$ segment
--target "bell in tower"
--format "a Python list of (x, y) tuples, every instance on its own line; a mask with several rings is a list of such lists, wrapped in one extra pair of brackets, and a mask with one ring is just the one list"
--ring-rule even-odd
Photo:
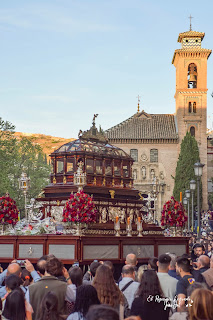
[(195, 64), (193, 63), (191, 63), (188, 67), (188, 88), (197, 88), (197, 68)]

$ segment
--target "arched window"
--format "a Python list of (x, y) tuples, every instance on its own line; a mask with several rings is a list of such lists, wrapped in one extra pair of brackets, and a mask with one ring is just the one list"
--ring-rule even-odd
[(130, 149), (130, 155), (136, 163), (137, 161), (138, 163), (138, 150), (136, 149)]
[(191, 126), (190, 129), (191, 136), (194, 136), (195, 138), (195, 127), (193, 126)]
[(196, 113), (196, 102), (193, 102), (193, 113)]
[(158, 162), (158, 150), (156, 149), (151, 149), (150, 152), (150, 161), (151, 163), (156, 162)]
[(188, 107), (188, 112), (191, 113), (192, 111), (192, 104), (193, 103), (189, 102)]
[(192, 64), (189, 64), (188, 69), (188, 88), (197, 88), (197, 67), (194, 63), (190, 63)]

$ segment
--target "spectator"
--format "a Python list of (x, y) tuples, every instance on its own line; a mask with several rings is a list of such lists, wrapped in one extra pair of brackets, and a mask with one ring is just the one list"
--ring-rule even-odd
[[(6, 277), (13, 274), (14, 275), (18, 275), (16, 276), (21, 277), (21, 274), (22, 270), (19, 264), (15, 262), (15, 260), (10, 264), (9, 264), (8, 268), (3, 271), (4, 272), (0, 274), (0, 286), (1, 286)], [(33, 266), (28, 259), (25, 262), (25, 267), (30, 273), (34, 281), (35, 282), (39, 280), (41, 278), (35, 270)], [(0, 298), (3, 298), (7, 292), (5, 286), (2, 286), (0, 289)], [(26, 291), (24, 287), (22, 285), (21, 289), (22, 288), (24, 292)]]
[(25, 269), (22, 269), (21, 275), (21, 279), (23, 283), (22, 284), (22, 285), (25, 290), (25, 294), (27, 290), (27, 287), (32, 283), (33, 279), (30, 273), (27, 269), (23, 268)]
[(111, 271), (108, 267), (104, 265), (100, 265), (97, 270), (94, 278), (93, 285), (96, 288), (98, 296), (100, 303), (109, 305), (109, 306), (113, 307), (118, 311), (121, 316), (121, 313), (123, 317), (128, 315), (128, 304), (124, 296), (118, 287), (115, 282)]
[(105, 305), (96, 305), (91, 307), (90, 307), (89, 311), (86, 316), (86, 320), (122, 320), (121, 318), (119, 319), (119, 315), (117, 311), (113, 308), (109, 306)]
[(85, 317), (90, 307), (91, 306), (100, 304), (100, 302), (98, 298), (96, 289), (91, 285), (82, 285), (77, 288), (76, 299), (76, 300), (73, 313), (66, 319), (69, 320), (85, 320)]
[(135, 281), (135, 270), (133, 266), (129, 265), (125, 265), (122, 269), (122, 279), (119, 283), (119, 288), (126, 298), (130, 309), (132, 304), (132, 303), (135, 297), (135, 294), (138, 289), (139, 285), (139, 283)]
[(177, 259), (176, 266), (176, 270), (177, 274), (181, 276), (181, 278), (178, 282), (177, 285), (177, 289), (176, 294), (178, 297), (178, 303), (179, 307), (176, 309), (179, 311), (185, 311), (185, 300), (187, 296), (187, 289), (191, 284), (195, 282), (195, 280), (190, 272), (190, 261), (186, 258), (181, 257)]
[(133, 266), (134, 268), (136, 267), (138, 262), (137, 259), (136, 255), (132, 253), (128, 254), (126, 257), (125, 264)]
[(204, 278), (206, 282), (209, 287), (209, 288), (213, 289), (213, 256), (211, 256), (210, 263), (210, 268), (203, 272), (202, 275)]
[(169, 269), (168, 274), (172, 277), (178, 280), (180, 280), (180, 276), (177, 275), (176, 270), (176, 262), (177, 258), (176, 254), (172, 253), (166, 253), (170, 256), (171, 260), (169, 267)]
[[(164, 302), (159, 300), (159, 298), (163, 298), (163, 293), (159, 281), (157, 274), (154, 270), (148, 270), (143, 273), (139, 288), (136, 294), (137, 296), (133, 301), (130, 314), (136, 316), (140, 316), (144, 320), (156, 319), (167, 320), (169, 314), (170, 308), (164, 308)], [(154, 301), (158, 298), (158, 302)]]
[(153, 270), (158, 271), (158, 270), (157, 264), (158, 258), (154, 257), (152, 258), (150, 258), (148, 262), (148, 269), (152, 269)]
[(189, 320), (200, 319), (204, 320), (208, 320), (213, 319), (213, 296), (212, 292), (206, 289), (195, 289), (190, 297), (192, 301), (193, 301), (192, 306), (189, 307)]
[(36, 268), (37, 272), (40, 276), (40, 277), (44, 276), (45, 272), (45, 269), (47, 258), (49, 256), (45, 255), (41, 257), (37, 262)]
[(32, 318), (32, 310), (26, 310), (25, 300), (23, 291), (19, 288), (16, 288), (7, 295), (4, 307), (4, 309), (2, 314), (5, 319), (12, 320), (31, 320)]
[(83, 278), (83, 284), (92, 284), (94, 278), (96, 273), (97, 268), (102, 264), (96, 260), (94, 260), (90, 265), (89, 269), (85, 274)]
[(191, 257), (193, 262), (196, 262), (198, 260), (199, 256), (204, 255), (205, 253), (205, 249), (203, 245), (199, 243), (196, 243), (193, 247), (192, 255)]
[(62, 320), (66, 318), (62, 316), (64, 315), (60, 315), (58, 311), (58, 300), (57, 295), (53, 292), (49, 291), (46, 295), (44, 295), (41, 301), (41, 303), (39, 307), (38, 318), (37, 316), (36, 320)]
[[(192, 302), (190, 297), (193, 291), (199, 288), (203, 288), (207, 289), (207, 288), (206, 284), (197, 282), (195, 282), (189, 286), (187, 290), (187, 302), (189, 306), (191, 303)], [(189, 308), (186, 308), (186, 310), (182, 312), (176, 312), (168, 319), (171, 320), (188, 320), (188, 312)]]
[(76, 286), (77, 287), (81, 286), (82, 284), (83, 279), (83, 275), (82, 271), (80, 267), (74, 266), (76, 267), (71, 267), (68, 272), (69, 274), (70, 279), (72, 284)]
[(73, 292), (71, 288), (69, 288), (65, 282), (58, 280), (57, 276), (61, 276), (64, 272), (63, 264), (55, 257), (48, 257), (46, 262), (45, 269), (45, 273), (43, 277), (37, 282), (29, 286), (26, 294), (26, 298), (28, 302), (32, 305), (34, 311), (33, 315), (33, 319), (36, 319), (38, 311), (38, 309), (43, 298), (47, 292), (52, 291), (55, 293), (58, 299), (58, 310), (59, 314), (66, 314), (66, 305), (65, 298), (70, 301), (70, 295), (71, 293), (73, 298)]
[(141, 265), (138, 269), (138, 282), (141, 282), (142, 274), (143, 276), (144, 271), (148, 269), (148, 265), (144, 264), (145, 265)]
[(176, 289), (178, 280), (168, 275), (169, 268), (171, 260), (171, 258), (170, 256), (166, 254), (162, 254), (161, 256), (160, 254), (157, 264), (158, 268), (158, 272), (157, 275), (159, 279), (160, 285), (162, 289), (164, 296), (171, 299), (172, 302), (176, 293)]
[(198, 267), (196, 269), (195, 267), (192, 273), (194, 277), (196, 282), (204, 282), (205, 280), (205, 278), (203, 278), (202, 273), (208, 270), (210, 266), (210, 259), (209, 257), (205, 255), (202, 255), (198, 258), (197, 262), (192, 263)]

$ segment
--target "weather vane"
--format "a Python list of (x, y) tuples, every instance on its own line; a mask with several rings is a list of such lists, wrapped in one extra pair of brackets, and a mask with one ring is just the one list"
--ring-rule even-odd
[(137, 111), (139, 114), (140, 110), (140, 98), (141, 98), (138, 94), (137, 99), (138, 97), (138, 109)]
[(192, 26), (191, 21), (193, 17), (191, 15), (191, 13), (189, 18), (190, 20), (190, 31), (192, 31)]

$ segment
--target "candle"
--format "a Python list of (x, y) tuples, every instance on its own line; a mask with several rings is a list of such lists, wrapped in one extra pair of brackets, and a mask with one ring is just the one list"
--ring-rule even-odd
[(128, 217), (127, 219), (127, 223), (129, 226), (130, 222), (130, 217)]
[(138, 219), (138, 223), (141, 223), (141, 217), (139, 215)]
[(116, 216), (116, 223), (118, 223), (119, 218), (120, 217)]
[(182, 192), (180, 192), (180, 202), (182, 202)]

